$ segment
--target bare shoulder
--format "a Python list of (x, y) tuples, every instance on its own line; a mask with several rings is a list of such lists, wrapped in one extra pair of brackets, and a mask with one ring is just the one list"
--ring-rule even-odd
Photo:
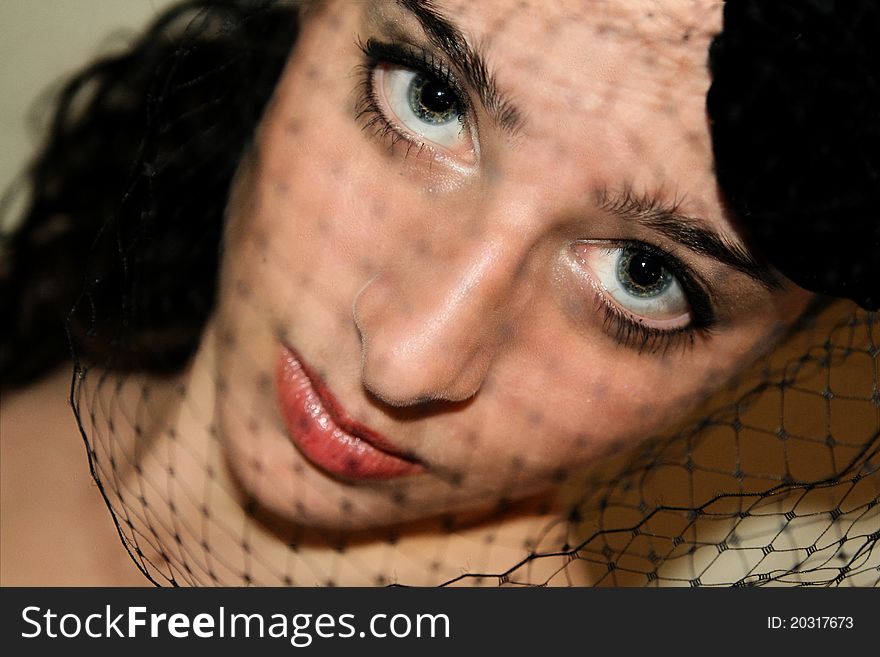
[(147, 583), (131, 561), (121, 543), (108, 510), (89, 473), (86, 451), (68, 401), (71, 374), (66, 371), (57, 373), (26, 389), (5, 393), (0, 400), (0, 584), (7, 586), (143, 585)]

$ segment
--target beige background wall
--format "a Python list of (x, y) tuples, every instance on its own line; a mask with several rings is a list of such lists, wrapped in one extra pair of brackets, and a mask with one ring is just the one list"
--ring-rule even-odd
[(39, 140), (28, 124), (36, 100), (39, 94), (95, 56), (117, 46), (171, 3), (170, 0), (0, 0), (0, 146), (0, 191), (5, 190), (20, 172)]

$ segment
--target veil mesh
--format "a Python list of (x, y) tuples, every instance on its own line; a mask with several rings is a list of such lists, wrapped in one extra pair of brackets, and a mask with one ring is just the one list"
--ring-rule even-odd
[[(141, 439), (157, 419), (151, 416), (151, 386), (120, 375), (79, 371), (72, 396), (86, 437), (93, 472), (106, 497), (124, 543), (141, 570), (155, 583), (176, 585), (329, 584), (352, 579), (358, 584), (462, 585), (727, 586), (877, 586), (880, 581), (880, 506), (880, 394), (877, 375), (880, 332), (875, 316), (842, 302), (833, 304), (711, 402), (713, 408), (676, 433), (650, 441), (564, 484), (562, 505), (531, 507), (526, 521), (532, 538), (518, 543), (484, 525), (459, 526), (448, 516), (410, 530), (395, 528), (374, 538), (382, 547), (365, 559), (344, 533), (316, 533), (290, 527), (283, 553), (261, 554), (259, 548), (267, 519), (245, 505), (238, 526), (219, 525), (212, 515), (212, 504), (234, 503), (236, 493), (217, 486), (208, 463), (201, 482), (181, 481), (174, 470), (181, 456), (173, 440), (167, 454), (141, 459)], [(397, 561), (406, 562), (410, 579), (396, 579)], [(441, 537), (440, 546), (425, 550), (424, 536)], [(310, 556), (323, 566), (309, 565)]]
[[(106, 288), (88, 290), (72, 315), (73, 333), (81, 327), (80, 347), (96, 336), (136, 355), (131, 361), (109, 360), (105, 352), (80, 349), (71, 393), (93, 474), (134, 563), (153, 582), (160, 585), (318, 585), (599, 586), (877, 586), (880, 581), (880, 402), (878, 371), (880, 336), (876, 315), (842, 301), (820, 304), (774, 349), (663, 436), (649, 438), (633, 449), (618, 445), (602, 464), (580, 473), (559, 472), (555, 495), (500, 502), (488, 516), (443, 515), (405, 524), (354, 531), (301, 526), (273, 515), (224, 473), (223, 449), (209, 400), (193, 392), (192, 381), (203, 381), (217, 396), (225, 394), (226, 382), (190, 364), (181, 374), (168, 367), (137, 375), (138, 355), (152, 350), (151, 340), (168, 340), (167, 330), (135, 334), (144, 315), (157, 311), (157, 299), (139, 299), (135, 283), (120, 301), (119, 326), (111, 327), (99, 316)], [(214, 99), (196, 106), (175, 99), (233, 64), (208, 60), (207, 70), (193, 72), (182, 65), (198, 48), (179, 47), (164, 62), (162, 84), (152, 86), (150, 122), (120, 203), (136, 207), (145, 221), (134, 234), (110, 220), (102, 238), (118, 242), (117, 261), (100, 263), (96, 279), (122, 278), (131, 284), (158, 271), (163, 265), (136, 256), (159, 212), (156, 196), (164, 171), (180, 174), (174, 158), (197, 141), (226, 137), (212, 128)], [(179, 12), (175, 19), (188, 34), (236, 35), (246, 21), (233, 13), (221, 20), (205, 20), (201, 12)], [(173, 142), (175, 127), (203, 116), (199, 133)], [(178, 429), (195, 423), (206, 429), (196, 440)], [(295, 29), (275, 31), (289, 40)], [(209, 309), (211, 297), (194, 301)], [(211, 151), (200, 151), (203, 162), (211, 160)]]

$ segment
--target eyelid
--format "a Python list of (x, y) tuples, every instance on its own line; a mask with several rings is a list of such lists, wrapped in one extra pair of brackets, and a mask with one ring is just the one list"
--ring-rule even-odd
[(640, 354), (665, 354), (680, 347), (684, 352), (697, 343), (698, 338), (709, 337), (712, 333), (711, 327), (701, 328), (698, 321), (674, 327), (660, 328), (639, 321), (638, 315), (633, 313), (611, 298), (584, 260), (580, 252), (585, 245), (598, 249), (618, 248), (619, 244), (633, 244), (625, 241), (606, 239), (580, 239), (568, 242), (566, 247), (560, 251), (560, 283), (566, 287), (571, 286), (562, 299), (565, 314), (575, 330), (589, 342), (596, 340), (597, 336), (608, 339), (621, 348), (631, 349)]

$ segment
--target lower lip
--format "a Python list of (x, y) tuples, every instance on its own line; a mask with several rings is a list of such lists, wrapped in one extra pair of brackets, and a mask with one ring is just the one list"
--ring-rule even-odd
[(367, 427), (350, 419), (319, 377), (307, 367), (293, 350), (285, 347), (281, 350), (276, 373), (276, 385), (281, 410), (292, 442), (310, 462), (329, 474), (347, 480), (385, 480), (423, 472), (423, 466), (395, 450), (388, 440)]

